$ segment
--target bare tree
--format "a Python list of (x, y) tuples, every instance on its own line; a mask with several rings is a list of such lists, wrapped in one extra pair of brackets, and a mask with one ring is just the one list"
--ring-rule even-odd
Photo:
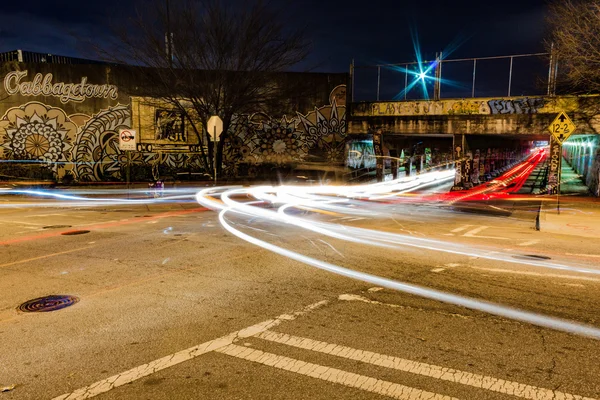
[(547, 20), (551, 30), (550, 48), (553, 43), (552, 51), (558, 56), (559, 70), (564, 71), (566, 79), (575, 89), (586, 92), (598, 92), (600, 88), (600, 0), (555, 0), (550, 6)]
[[(138, 77), (151, 84), (146, 87), (148, 94), (169, 104), (182, 112), (190, 126), (194, 128), (201, 144), (208, 145), (209, 133), (197, 129), (198, 118), (204, 127), (210, 115), (218, 115), (222, 118), (224, 127), (218, 149), (217, 166), (221, 164), (223, 144), (234, 115), (239, 114), (271, 111), (290, 101), (290, 87), (281, 73), (303, 60), (308, 55), (309, 44), (302, 29), (294, 28), (287, 24), (283, 11), (274, 7), (271, 3), (258, 0), (241, 1), (215, 0), (156, 0), (142, 2), (143, 8), (122, 29), (115, 32), (116, 42), (101, 49), (101, 56), (110, 61), (136, 65)], [(212, 145), (207, 153), (202, 149), (202, 160), (207, 171), (212, 169)]]

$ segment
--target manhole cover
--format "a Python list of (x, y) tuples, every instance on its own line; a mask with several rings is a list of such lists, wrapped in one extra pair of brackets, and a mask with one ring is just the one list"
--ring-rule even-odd
[(69, 231), (61, 233), (61, 235), (76, 235), (85, 234), (91, 232), (88, 230), (76, 230), (72, 231)]
[(551, 257), (540, 255), (516, 255), (512, 257), (518, 259), (532, 260), (530, 259), (545, 260), (550, 260), (551, 258)]
[(77, 297), (68, 295), (51, 295), (30, 300), (25, 302), (18, 307), (18, 310), (25, 312), (48, 312), (58, 310), (72, 305), (78, 302), (80, 300)]
[(43, 229), (53, 229), (68, 228), (72, 226), (70, 225), (51, 225), (49, 226), (44, 226)]

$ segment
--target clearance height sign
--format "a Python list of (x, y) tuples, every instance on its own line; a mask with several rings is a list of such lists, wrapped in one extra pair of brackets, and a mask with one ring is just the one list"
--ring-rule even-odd
[(568, 139), (571, 134), (575, 131), (576, 127), (574, 124), (565, 112), (560, 112), (548, 128), (548, 129), (552, 135), (550, 142), (550, 155), (548, 177), (548, 194), (559, 194), (560, 192), (561, 166), (562, 162), (562, 143)]

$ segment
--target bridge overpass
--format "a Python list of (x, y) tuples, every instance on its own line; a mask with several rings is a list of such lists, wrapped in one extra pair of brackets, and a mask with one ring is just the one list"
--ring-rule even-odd
[(493, 176), (495, 171), (524, 156), (535, 145), (550, 141), (551, 135), (548, 128), (560, 112), (565, 112), (577, 127), (562, 149), (564, 158), (581, 176), (593, 194), (599, 195), (600, 146), (598, 133), (600, 129), (600, 95), (582, 96), (546, 96), (481, 98), (401, 101), (369, 101), (350, 103), (348, 107), (348, 135), (351, 139), (350, 147), (356, 146), (360, 151), (360, 144), (372, 140), (374, 153), (378, 156), (376, 166), (379, 179), (383, 179), (386, 169), (395, 176), (399, 173), (417, 173), (426, 168), (445, 164), (457, 167), (456, 188), (469, 187)]

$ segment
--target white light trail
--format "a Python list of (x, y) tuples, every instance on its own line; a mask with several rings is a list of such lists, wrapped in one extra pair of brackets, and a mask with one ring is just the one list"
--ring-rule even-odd
[[(540, 326), (600, 339), (600, 328), (521, 310), (481, 300), (465, 297), (357, 271), (306, 256), (270, 243), (236, 229), (227, 216), (231, 213), (264, 220), (268, 222), (289, 225), (341, 240), (402, 251), (408, 247), (550, 269), (555, 269), (587, 274), (600, 275), (600, 270), (578, 266), (543, 261), (515, 259), (514, 254), (488, 251), (460, 244), (342, 225), (326, 222), (318, 222), (285, 213), (292, 208), (296, 208), (318, 212), (332, 212), (341, 214), (364, 215), (372, 212), (351, 207), (355, 198), (367, 199), (393, 196), (406, 188), (407, 179), (377, 184), (348, 187), (344, 186), (265, 186), (248, 188), (240, 187), (210, 188), (201, 191), (195, 196), (201, 205), (219, 211), (219, 221), (228, 232), (243, 240), (294, 260), (343, 276), (419, 296)], [(248, 201), (248, 194), (259, 201), (270, 203), (272, 208), (256, 207), (254, 201)], [(447, 176), (439, 175), (434, 180), (445, 180)], [(421, 183), (411, 186), (419, 187), (428, 180), (424, 179)]]

